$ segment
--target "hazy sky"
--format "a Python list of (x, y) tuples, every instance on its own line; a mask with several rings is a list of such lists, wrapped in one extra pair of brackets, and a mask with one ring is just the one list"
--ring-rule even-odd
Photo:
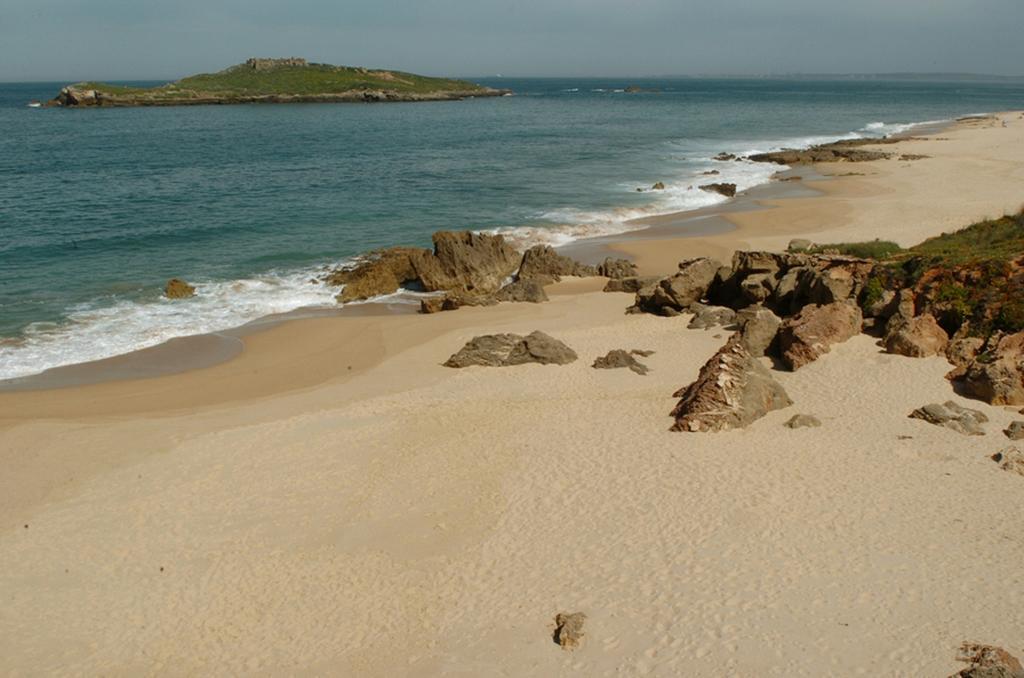
[(197, 72), (215, 71), (251, 56), (301, 56), (320, 62), (393, 68), (438, 75), (637, 75), (820, 72), (948, 71), (1024, 75), (1024, 0), (512, 0), (501, 2), (485, 0), (0, 0), (0, 81), (157, 78), (171, 79)]

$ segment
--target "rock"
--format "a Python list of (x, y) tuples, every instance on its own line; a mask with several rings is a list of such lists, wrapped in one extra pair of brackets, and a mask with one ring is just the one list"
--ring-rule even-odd
[(696, 381), (673, 395), (682, 398), (671, 413), (677, 420), (671, 430), (694, 432), (717, 431), (744, 427), (771, 411), (789, 406), (792, 402), (782, 387), (762, 364), (744, 346), (741, 336), (737, 331), (727, 342), (701, 369)]
[(1004, 449), (991, 456), (991, 459), (999, 464), (1000, 468), (1003, 470), (1015, 473), (1024, 476), (1024, 453), (1019, 448), (1011, 446)]
[(784, 425), (790, 429), (794, 429), (810, 427), (820, 427), (821, 423), (817, 418), (811, 415), (798, 414), (786, 421)]
[(706, 171), (702, 172), (702, 175), (709, 176), (715, 175), (719, 175), (721, 171), (717, 170), (708, 170), (710, 171)]
[(1024, 405), (1024, 331), (1016, 333), (999, 338), (994, 347), (977, 356), (966, 369), (961, 380), (963, 392), (967, 395), (995, 405)]
[(430, 251), (416, 248), (395, 247), (371, 252), (353, 266), (333, 271), (323, 279), (326, 284), (344, 286), (337, 298), (341, 302), (349, 302), (394, 293), (403, 285), (417, 280), (417, 274), (412, 262), (413, 258), (428, 256)]
[(945, 354), (947, 359), (955, 368), (945, 375), (947, 379), (955, 380), (962, 377), (983, 347), (985, 342), (982, 338), (970, 335), (970, 323), (964, 323), (952, 338), (947, 346)]
[(576, 613), (559, 613), (555, 618), (555, 630), (553, 636), (554, 642), (558, 644), (564, 649), (571, 650), (577, 647), (582, 642), (584, 635), (583, 627), (586, 620), (586, 615), (580, 611)]
[(665, 189), (665, 185), (663, 182), (659, 181), (654, 184), (651, 188), (651, 190), (663, 190)]
[(984, 431), (981, 425), (989, 420), (985, 414), (976, 410), (965, 408), (952, 401), (941, 404), (933, 403), (914, 410), (909, 416), (930, 423), (948, 428), (966, 435), (984, 435)]
[(693, 318), (688, 325), (688, 329), (710, 329), (714, 327), (728, 325), (734, 322), (737, 313), (728, 307), (718, 306), (709, 306), (697, 303), (690, 306), (695, 314)]
[(455, 310), (455, 308), (445, 308), (446, 297), (440, 297), (436, 296), (421, 299), (420, 304), (420, 313), (425, 314), (431, 314), (449, 310)]
[(836, 302), (822, 306), (807, 306), (797, 315), (785, 321), (779, 330), (779, 349), (784, 363), (792, 370), (796, 370), (830, 351), (832, 345), (846, 341), (860, 332), (863, 319), (861, 311), (854, 303)]
[(969, 667), (964, 669), (949, 678), (1024, 678), (1024, 669), (1018, 659), (1000, 647), (965, 642), (961, 645), (956, 661), (968, 663)]
[(642, 355), (651, 353), (644, 351), (627, 351), (620, 349), (616, 349), (608, 352), (605, 356), (597, 358), (591, 366), (598, 369), (606, 369), (627, 368), (641, 375), (646, 375), (649, 370), (649, 368), (638, 361), (634, 358), (634, 354)]
[(867, 145), (876, 145), (892, 143), (896, 140), (884, 139), (853, 139), (818, 145), (807, 149), (787, 149), (780, 151), (750, 155), (748, 159), (755, 162), (769, 162), (785, 165), (790, 165), (835, 162), (863, 162), (890, 158), (891, 154), (879, 151), (861, 149), (856, 147)]
[(543, 364), (553, 364), (564, 365), (577, 360), (578, 355), (563, 343), (542, 332), (536, 331), (524, 337), (513, 334), (486, 335), (475, 337), (443, 364), (448, 367), (459, 368), (475, 365), (486, 366), (510, 366), (533, 362)]
[(714, 160), (719, 161), (733, 161), (738, 159), (736, 155), (731, 153), (721, 152), (714, 157)]
[(510, 302), (523, 302), (538, 303), (545, 302), (549, 300), (543, 285), (539, 280), (528, 278), (526, 279), (520, 279), (502, 288), (495, 294), (494, 298), (499, 301)]
[(643, 277), (638, 277), (614, 278), (610, 279), (603, 289), (604, 292), (620, 292), (637, 293), (642, 289), (656, 285), (661, 280), (656, 276), (647, 276)]
[(924, 357), (943, 354), (948, 346), (949, 339), (946, 333), (931, 314), (926, 313), (908, 320), (888, 325), (884, 345), (888, 353), (914, 357)]
[(703, 185), (699, 187), (702, 191), (716, 193), (728, 197), (733, 197), (736, 195), (737, 185), (734, 183), (727, 183), (722, 182)]
[(637, 268), (635, 264), (627, 259), (613, 258), (608, 257), (597, 268), (597, 274), (612, 279), (621, 279), (633, 277), (637, 276)]
[(892, 290), (886, 289), (882, 289), (874, 299), (865, 299), (862, 308), (865, 316), (882, 320), (887, 320), (895, 313), (897, 308), (896, 293)]
[(486, 294), (496, 292), (519, 266), (521, 258), (518, 252), (504, 241), (501, 235), (478, 234), (469, 231), (461, 232), (439, 231), (433, 235), (434, 249), (432, 255), (410, 257), (417, 276), (425, 291), (459, 291)]
[(678, 313), (692, 304), (701, 300), (706, 293), (721, 266), (719, 261), (707, 258), (699, 258), (680, 262), (678, 273), (662, 280), (655, 286), (637, 291), (636, 306), (645, 311), (665, 314)]
[(518, 279), (535, 278), (544, 281), (559, 281), (561, 276), (594, 276), (597, 272), (595, 268), (581, 264), (568, 257), (558, 254), (552, 247), (545, 245), (537, 245), (527, 250), (523, 255), (517, 276)]
[(1024, 439), (1024, 421), (1018, 420), (1012, 422), (1003, 432), (1010, 440), (1020, 440)]
[(195, 296), (195, 287), (181, 279), (173, 278), (166, 283), (164, 290), (164, 295), (169, 299), (178, 299), (187, 298)]
[(791, 239), (786, 250), (789, 252), (805, 252), (813, 247), (812, 241), (805, 239)]
[(762, 306), (755, 305), (746, 308), (737, 313), (736, 322), (740, 327), (741, 335), (743, 344), (753, 356), (758, 357), (766, 354), (774, 342), (782, 323), (781, 319), (770, 310)]

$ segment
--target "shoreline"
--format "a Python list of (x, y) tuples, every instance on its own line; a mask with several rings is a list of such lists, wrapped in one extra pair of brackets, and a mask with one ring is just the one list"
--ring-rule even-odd
[[(299, 307), (288, 312), (259, 317), (240, 325), (213, 332), (177, 336), (155, 345), (102, 358), (56, 366), (39, 373), (0, 380), (0, 393), (63, 387), (108, 381), (115, 379), (148, 378), (211, 365), (231, 358), (234, 354), (223, 346), (257, 328), (308, 316), (333, 315), (342, 312), (341, 308)], [(626, 221), (641, 227), (604, 236), (581, 238), (554, 248), (585, 263), (596, 264), (608, 256), (636, 259), (627, 246), (634, 240), (646, 240), (718, 237), (738, 227), (727, 215), (738, 212), (771, 208), (771, 201), (822, 195), (819, 183), (830, 179), (816, 171), (812, 164), (785, 169), (780, 167), (772, 179), (740, 192), (736, 197), (705, 207), (642, 217)], [(675, 262), (658, 262), (659, 270), (643, 265), (641, 256), (641, 274), (660, 273), (674, 269)], [(920, 128), (937, 128), (938, 122), (925, 122), (912, 125), (892, 137), (897, 138), (910, 135)], [(173, 349), (176, 345), (184, 353), (199, 348), (205, 355), (183, 358)], [(375, 308), (393, 305), (389, 300), (359, 302)], [(726, 258), (732, 254), (721, 248), (701, 250)], [(793, 176), (798, 174), (808, 175), (797, 181), (778, 181), (777, 176)], [(956, 124), (950, 121), (941, 127)]]
[[(381, 676), (476, 675), (949, 675), (957, 671), (956, 648), (966, 640), (998, 645), (1018, 656), (1024, 644), (1020, 576), (995, 576), (980, 564), (1021, 562), (1024, 480), (992, 462), (1017, 411), (959, 398), (944, 377), (951, 367), (944, 357), (912, 358), (881, 352), (874, 338), (860, 333), (797, 372), (771, 371), (794, 403), (739, 429), (717, 433), (671, 433), (673, 397), (723, 345), (726, 331), (687, 329), (688, 318), (623, 313), (633, 295), (601, 292), (604, 278), (567, 278), (547, 288), (550, 302), (462, 308), (450, 313), (307, 318), (281, 323), (245, 336), (245, 351), (225, 362), (168, 376), (0, 395), (0, 564), (0, 637), (7, 639), (6, 668), (16, 673), (125, 674), (296, 673)], [(1024, 115), (1013, 113), (1000, 125), (966, 124), (927, 143), (928, 160), (820, 167), (822, 196), (767, 200), (769, 208), (735, 212), (735, 230), (702, 238), (641, 239), (619, 244), (649, 270), (705, 249), (785, 244), (796, 230), (820, 242), (886, 237), (908, 242), (966, 225), (979, 211), (994, 213), (1020, 202), (1024, 175)], [(475, 335), (545, 331), (579, 354), (571, 364), (451, 369), (441, 364)], [(986, 435), (968, 436), (906, 416), (917, 407), (952, 399), (987, 415)], [(556, 613), (586, 613), (585, 642), (570, 654), (551, 641)], [(649, 374), (593, 369), (590, 362), (614, 349), (643, 349)], [(797, 413), (819, 418), (821, 427), (792, 430), (783, 423)]]

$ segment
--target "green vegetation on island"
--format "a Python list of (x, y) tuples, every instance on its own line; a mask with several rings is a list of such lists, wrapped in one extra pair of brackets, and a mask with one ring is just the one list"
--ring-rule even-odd
[(502, 95), (508, 91), (490, 88), (462, 80), (427, 77), (403, 72), (311, 63), (299, 58), (250, 60), (216, 73), (194, 75), (158, 87), (139, 88), (95, 82), (84, 82), (66, 87), (49, 104), (56, 106), (152, 106), (247, 103), (424, 101), (449, 100)]

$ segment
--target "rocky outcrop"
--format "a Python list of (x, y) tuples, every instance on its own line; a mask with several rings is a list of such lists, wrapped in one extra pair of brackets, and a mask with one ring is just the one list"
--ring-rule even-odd
[(895, 323), (889, 323), (884, 341), (885, 348), (888, 353), (914, 357), (924, 357), (944, 354), (949, 342), (948, 336), (932, 315), (927, 313), (905, 320), (900, 316)]
[(1024, 331), (1013, 334), (999, 337), (989, 342), (992, 346), (973, 359), (958, 382), (964, 394), (994, 405), (1024, 405)]
[(736, 318), (736, 324), (740, 327), (741, 339), (744, 345), (753, 356), (758, 357), (766, 354), (774, 343), (779, 330), (782, 324), (782, 320), (770, 310), (762, 306), (750, 306), (738, 312)]
[(861, 162), (888, 159), (893, 155), (881, 151), (858, 148), (861, 146), (893, 143), (887, 139), (854, 139), (813, 146), (807, 149), (786, 149), (779, 151), (750, 155), (747, 159), (756, 162), (768, 162), (784, 165), (793, 165), (834, 162)]
[(1018, 659), (1000, 647), (966, 642), (961, 645), (956, 661), (967, 663), (968, 667), (955, 674), (949, 678), (1024, 678), (1024, 669)]
[(549, 301), (549, 299), (540, 280), (528, 278), (516, 280), (502, 288), (494, 295), (494, 299), (501, 302), (520, 302), (539, 303)]
[(574, 649), (581, 644), (585, 635), (583, 629), (586, 619), (586, 615), (580, 611), (576, 613), (559, 613), (555, 618), (555, 629), (553, 635), (553, 639), (556, 644), (560, 645), (563, 649), (570, 650)]
[(991, 459), (997, 463), (1001, 469), (1013, 473), (1024, 476), (1024, 452), (1018, 448), (1010, 446), (992, 455)]
[(645, 288), (655, 286), (661, 279), (656, 276), (648, 276), (640, 277), (632, 276), (624, 278), (611, 278), (602, 290), (605, 292), (617, 292), (636, 293)]
[(704, 297), (721, 267), (720, 261), (708, 258), (698, 258), (679, 262), (679, 272), (648, 288), (644, 288), (637, 292), (635, 306), (643, 311), (667, 315), (675, 315), (699, 301)]
[(547, 245), (537, 245), (527, 250), (523, 255), (517, 276), (520, 279), (532, 278), (547, 282), (557, 282), (561, 276), (576, 276), (583, 277), (596, 275), (597, 271), (595, 267), (583, 265), (568, 257), (559, 254), (551, 247)]
[(663, 182), (659, 181), (652, 185), (651, 190), (663, 190), (665, 189), (665, 185)]
[(164, 290), (164, 296), (170, 299), (181, 299), (195, 296), (195, 287), (181, 279), (173, 278), (166, 283)]
[(717, 182), (700, 186), (700, 190), (707, 192), (719, 194), (728, 197), (735, 197), (738, 186), (734, 183)]
[(791, 429), (810, 428), (820, 427), (822, 422), (812, 415), (800, 414), (795, 415), (785, 422), (784, 426)]
[(792, 370), (796, 370), (830, 351), (832, 345), (846, 341), (860, 332), (863, 319), (861, 310), (852, 303), (836, 302), (831, 304), (820, 306), (807, 306), (800, 313), (784, 322), (779, 330), (779, 349), (783, 362)]
[(952, 401), (948, 401), (943, 404), (933, 403), (914, 410), (909, 416), (915, 419), (919, 419), (935, 425), (946, 427), (966, 435), (985, 435), (982, 425), (988, 421), (987, 415), (977, 410), (965, 408)]
[(418, 281), (418, 275), (414, 262), (430, 255), (427, 249), (396, 247), (371, 252), (353, 266), (331, 272), (324, 280), (328, 285), (343, 286), (341, 293), (336, 296), (339, 302), (348, 302), (396, 293), (403, 285)]
[(736, 317), (736, 312), (730, 308), (722, 306), (712, 306), (696, 303), (691, 305), (690, 310), (694, 312), (694, 316), (688, 324), (688, 329), (709, 329), (730, 324), (734, 322)]
[(1024, 439), (1024, 421), (1018, 420), (1010, 423), (1008, 427), (1003, 432), (1008, 438), (1015, 441)]
[(735, 333), (722, 348), (703, 365), (695, 382), (675, 394), (680, 400), (671, 414), (677, 420), (671, 430), (694, 432), (717, 431), (745, 427), (770, 411), (787, 407), (792, 403), (785, 391), (764, 366), (746, 349), (739, 333)]
[(597, 267), (597, 274), (612, 279), (623, 279), (637, 276), (637, 268), (635, 264), (627, 259), (615, 258), (608, 257)]
[(642, 375), (646, 375), (650, 368), (636, 360), (635, 355), (648, 356), (653, 352), (637, 350), (628, 351), (620, 349), (616, 349), (608, 352), (605, 356), (597, 358), (592, 365), (593, 368), (600, 369), (610, 369), (627, 368), (636, 373)]
[(452, 311), (460, 308), (460, 304), (455, 300), (446, 296), (434, 296), (421, 299), (420, 304), (420, 313), (425, 314), (431, 314), (446, 311)]
[(484, 294), (497, 292), (520, 265), (520, 254), (499, 235), (481, 234), (468, 231), (459, 232), (441, 231), (433, 235), (434, 250), (432, 255), (413, 258), (412, 263), (417, 277), (425, 291), (444, 291), (451, 290)]
[(443, 364), (448, 367), (459, 368), (471, 366), (510, 366), (531, 363), (564, 365), (575, 361), (578, 357), (576, 353), (562, 342), (542, 332), (536, 331), (524, 337), (514, 334), (486, 335), (475, 337)]

